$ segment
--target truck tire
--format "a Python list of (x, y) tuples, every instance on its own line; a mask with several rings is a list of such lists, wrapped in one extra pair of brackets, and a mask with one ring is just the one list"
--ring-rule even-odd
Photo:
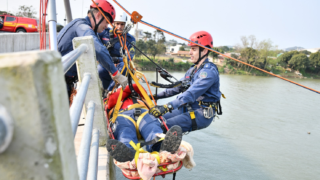
[(16, 33), (26, 33), (26, 30), (22, 28), (18, 29), (17, 28)]

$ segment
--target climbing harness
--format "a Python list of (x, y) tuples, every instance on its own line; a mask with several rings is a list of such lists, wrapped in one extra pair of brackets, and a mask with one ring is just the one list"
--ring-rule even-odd
[(194, 131), (198, 129), (196, 121), (196, 118), (195, 113), (191, 106), (188, 104), (185, 105), (189, 113), (191, 119), (192, 125), (192, 131)]

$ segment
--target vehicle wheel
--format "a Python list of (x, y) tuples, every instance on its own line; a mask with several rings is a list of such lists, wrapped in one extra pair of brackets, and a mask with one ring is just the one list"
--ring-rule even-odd
[(15, 32), (18, 33), (25, 33), (27, 31), (23, 29), (19, 29)]

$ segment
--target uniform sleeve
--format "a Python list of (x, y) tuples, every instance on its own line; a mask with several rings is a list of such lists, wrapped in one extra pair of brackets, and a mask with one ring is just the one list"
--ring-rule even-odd
[[(157, 97), (163, 99), (161, 98), (166, 98), (171, 97), (178, 94), (182, 92), (182, 87), (180, 86), (172, 88), (167, 88), (167, 89), (157, 94)], [(185, 80), (185, 77), (184, 77), (179, 80), (181, 81)]]
[(91, 36), (93, 37), (96, 54), (97, 60), (100, 64), (112, 74), (114, 74), (117, 70), (107, 49), (106, 48), (98, 38), (96, 34), (94, 32), (88, 25), (82, 24), (77, 28), (76, 32), (79, 37), (82, 36)]
[(208, 69), (202, 69), (197, 76), (195, 80), (187, 91), (186, 91), (180, 95), (175, 100), (170, 102), (174, 109), (178, 108), (182, 105), (186, 104), (187, 103), (194, 103), (198, 97), (199, 97), (205, 93), (211, 86), (219, 80), (218, 73), (217, 71), (212, 68)]

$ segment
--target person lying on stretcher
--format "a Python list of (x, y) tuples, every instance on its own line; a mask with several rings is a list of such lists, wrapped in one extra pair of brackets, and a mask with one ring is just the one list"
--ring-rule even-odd
[[(175, 168), (179, 165), (179, 161), (183, 161), (186, 168), (191, 168), (195, 166), (193, 159), (193, 148), (189, 143), (182, 141), (182, 129), (178, 126), (172, 126), (165, 135), (159, 123), (158, 119), (148, 113), (148, 109), (146, 105), (138, 99), (132, 98), (129, 86), (127, 86), (123, 92), (122, 100), (122, 104), (115, 122), (110, 124), (110, 126), (113, 132), (115, 139), (109, 139), (107, 143), (107, 150), (114, 159), (117, 166), (122, 169), (125, 174), (129, 176), (139, 176), (143, 179), (150, 179), (154, 174), (167, 169), (159, 169), (157, 167), (160, 163), (171, 162), (178, 162), (167, 168)], [(117, 92), (108, 95), (107, 105), (107, 109), (110, 110), (114, 107), (117, 101), (120, 92), (120, 88)], [(133, 87), (138, 94), (142, 97), (142, 95), (136, 85), (134, 83)], [(143, 138), (145, 142), (143, 143), (139, 143), (139, 138)], [(136, 169), (139, 171), (130, 171), (126, 169)], [(146, 146), (146, 151), (141, 148), (142, 146)]]

